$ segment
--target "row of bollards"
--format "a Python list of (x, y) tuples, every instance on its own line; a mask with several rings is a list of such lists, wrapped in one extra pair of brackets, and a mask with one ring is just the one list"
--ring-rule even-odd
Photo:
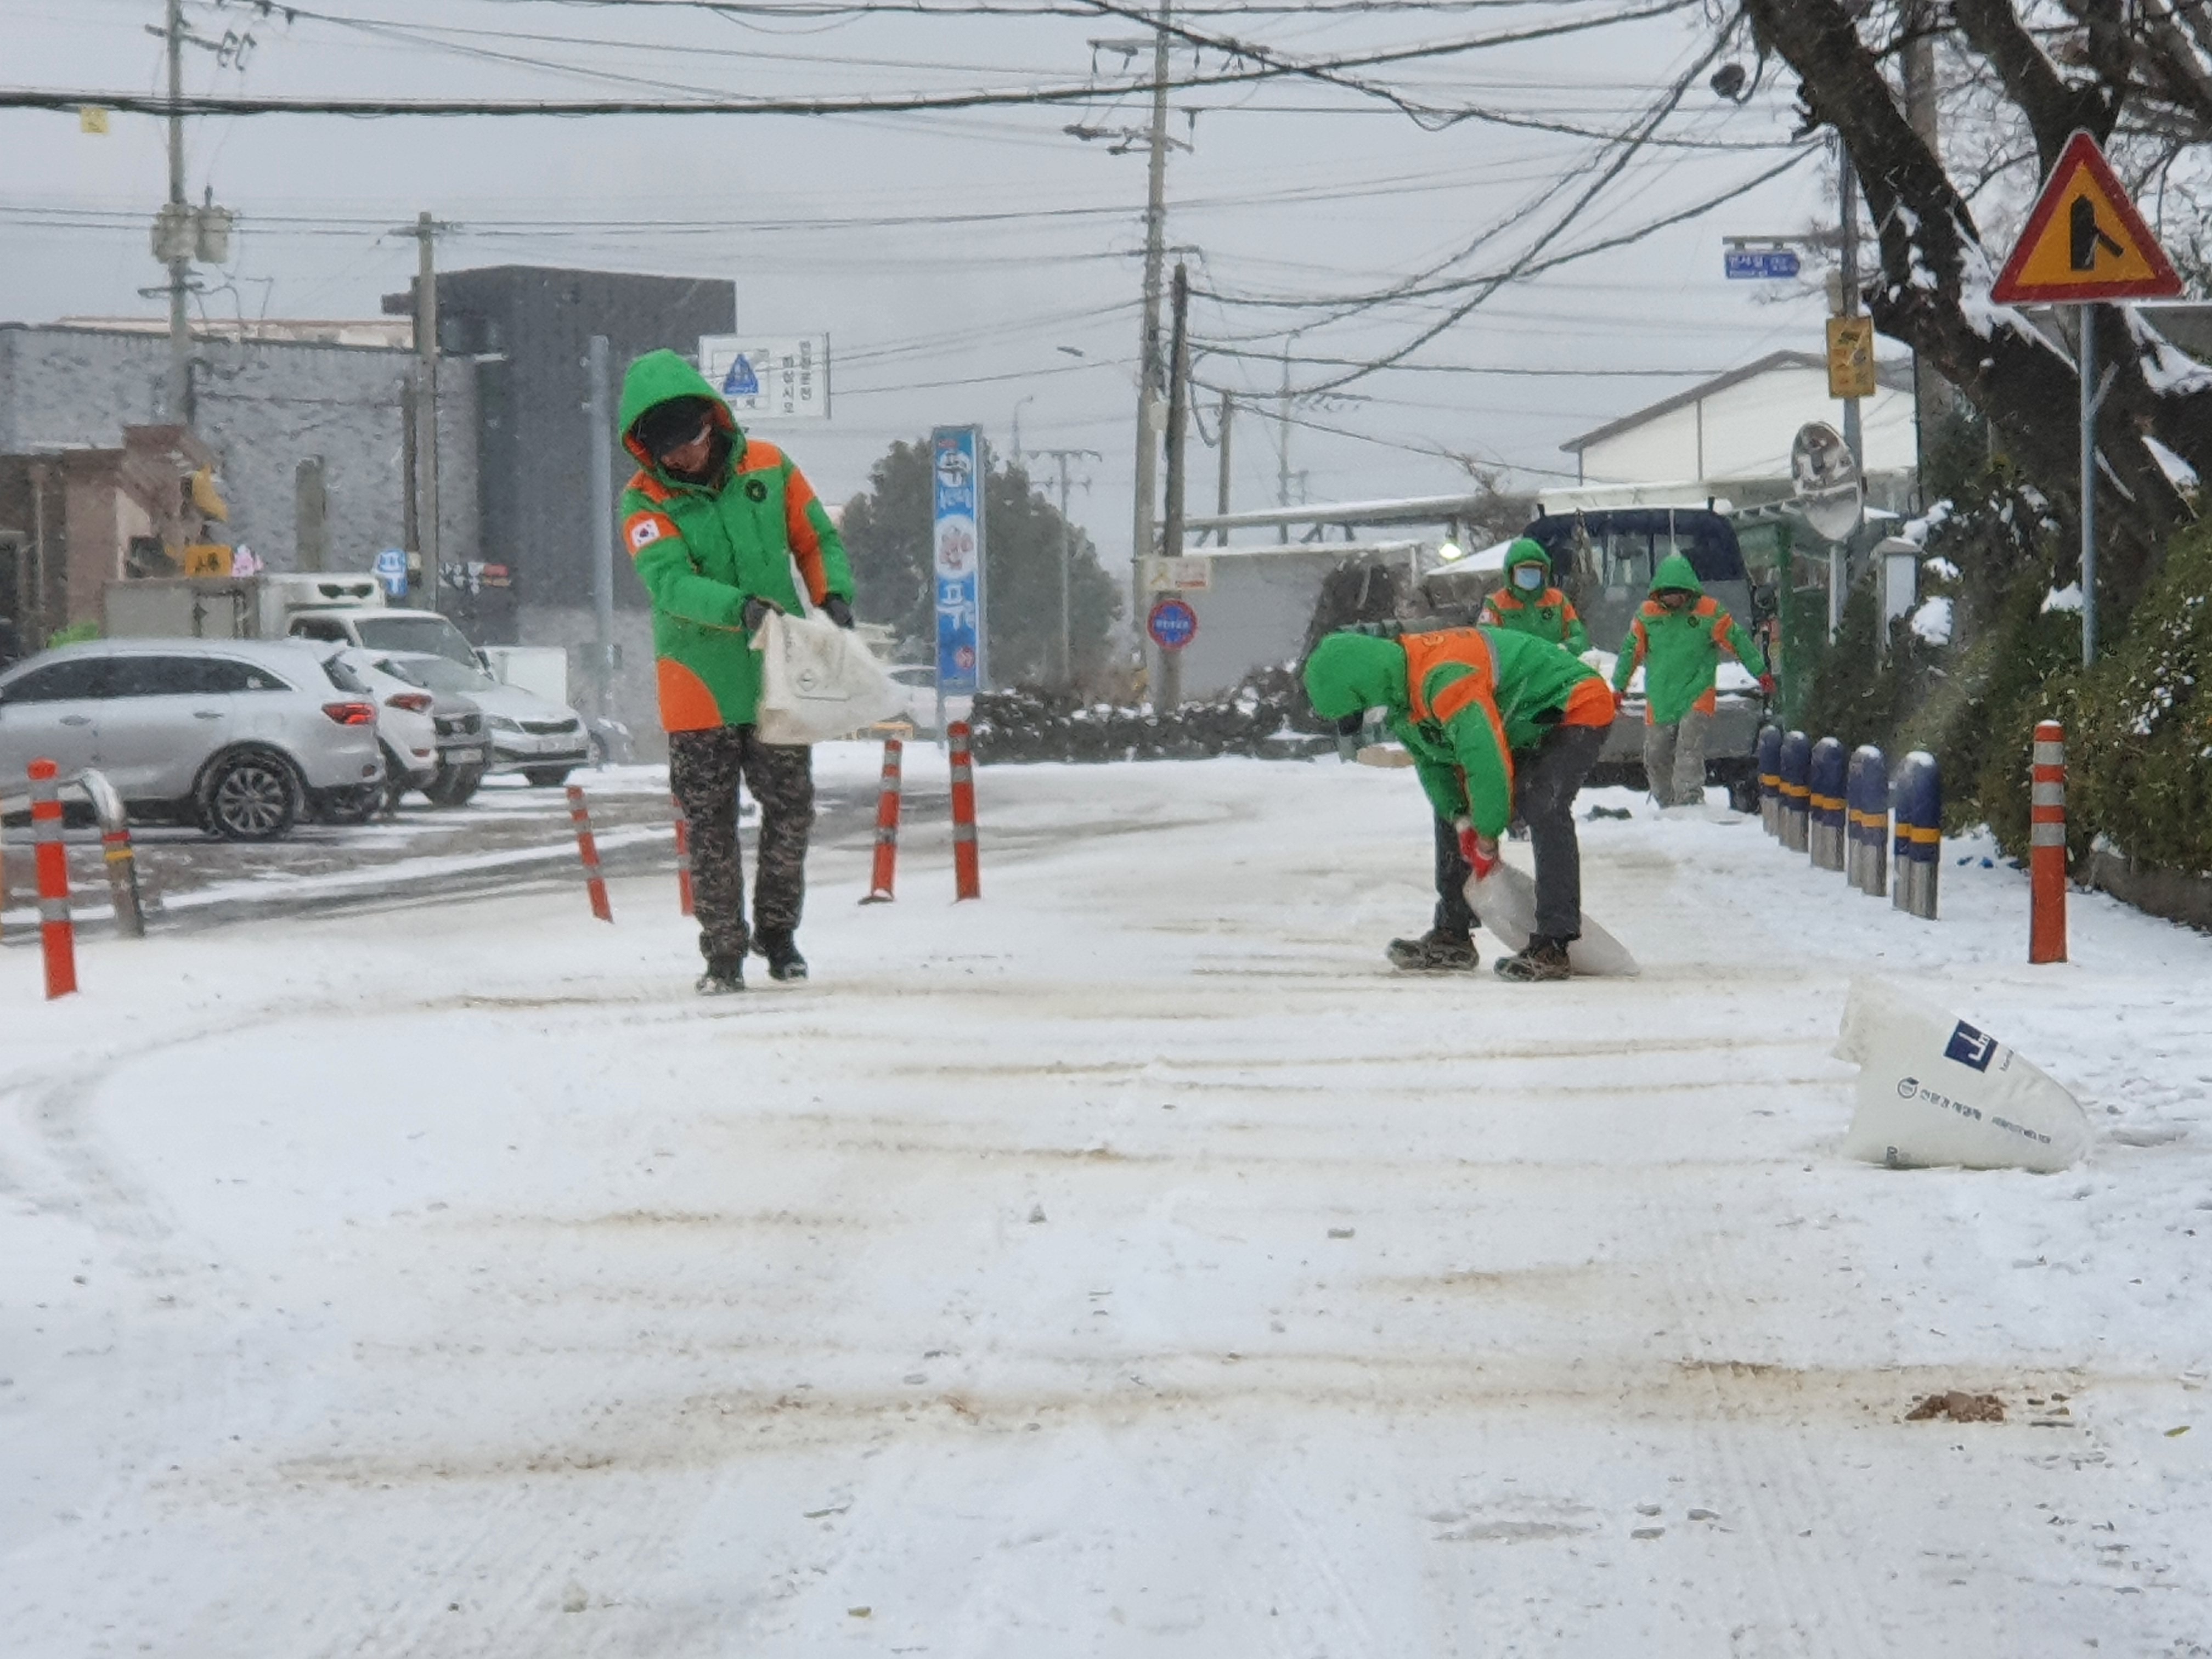
[[(1850, 753), (1832, 736), (1813, 743), (1804, 732), (1763, 727), (1756, 750), (1763, 827), (1789, 850), (1807, 854), (1814, 867), (1841, 872), (1853, 889), (1879, 898), (1887, 892), (1895, 908), (1926, 920), (1937, 916), (1937, 859), (1941, 841), (1941, 776), (1933, 757), (1917, 751), (1906, 758), (1892, 779), (1882, 750), (1869, 744)], [(1894, 883), (1887, 865), (1894, 814)]]

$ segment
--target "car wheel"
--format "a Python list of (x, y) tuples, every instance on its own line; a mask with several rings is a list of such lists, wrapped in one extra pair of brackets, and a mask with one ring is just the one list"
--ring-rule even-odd
[(300, 811), (301, 788), (289, 764), (278, 756), (260, 750), (243, 750), (222, 757), (210, 769), (202, 785), (199, 799), (202, 818), (207, 828), (225, 840), (245, 842), (276, 841), (290, 833)]
[(458, 806), (466, 803), (476, 792), (482, 777), (481, 769), (473, 768), (458, 768), (442, 770), (422, 792), (434, 804), (442, 806)]
[(528, 783), (533, 786), (545, 787), (559, 787), (564, 784), (573, 769), (567, 767), (525, 769), (524, 775)]
[(380, 788), (381, 807), (386, 815), (396, 815), (403, 798), (409, 789), (409, 770), (392, 750), (386, 747), (381, 751), (386, 775)]

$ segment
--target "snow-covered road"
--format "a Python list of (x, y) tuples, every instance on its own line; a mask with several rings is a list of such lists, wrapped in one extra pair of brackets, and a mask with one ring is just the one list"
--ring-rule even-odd
[[(1379, 946), (1425, 921), (1428, 830), (1412, 775), (1322, 764), (1224, 762), (983, 773), (984, 902), (953, 908), (944, 826), (909, 826), (896, 906), (863, 908), (865, 849), (818, 852), (806, 939), (816, 982), (707, 1003), (665, 882), (617, 881), (611, 930), (572, 892), (87, 947), (82, 997), (44, 1007), (27, 953), (8, 953), (10, 1038), (0, 1063), (0, 1651), (43, 1656), (1236, 1656), (2180, 1655), (2212, 1653), (2211, 941), (2077, 894), (2073, 964), (2030, 970), (2021, 876), (1946, 862), (1943, 922), (1919, 924), (1806, 866), (1746, 823), (1603, 819), (1584, 826), (1589, 906), (1643, 957), (1644, 978), (1539, 988), (1392, 976)], [(1885, 1171), (1839, 1158), (1852, 1071), (1827, 1054), (1850, 976), (1874, 973), (2005, 1038), (2079, 1092), (2100, 1133), (2092, 1162), (2063, 1176)], [(1902, 1421), (1915, 1400), (1953, 1387), (2003, 1398), (2003, 1424)]]

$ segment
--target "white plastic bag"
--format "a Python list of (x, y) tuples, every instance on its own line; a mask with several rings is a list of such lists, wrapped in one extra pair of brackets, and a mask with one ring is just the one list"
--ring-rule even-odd
[[(1534, 931), (1536, 908), (1534, 880), (1514, 866), (1501, 860), (1487, 878), (1469, 879), (1464, 890), (1469, 903), (1486, 929), (1514, 951), (1524, 949)], [(1584, 912), (1580, 936), (1570, 943), (1567, 954), (1573, 973), (1589, 976), (1635, 976), (1641, 969), (1631, 952)]]
[(1905, 1000), (1887, 987), (1860, 981), (1850, 989), (1834, 1055), (1861, 1066), (1854, 1116), (1844, 1148), (1848, 1156), (1899, 1168), (1948, 1164), (1978, 1169), (2017, 1167), (2046, 1173), (2067, 1169), (2087, 1154), (2091, 1139), (2087, 1120), (2072, 1094), (2034, 1065), (1971, 1024)]
[(753, 647), (763, 653), (763, 684), (757, 719), (760, 738), (773, 744), (806, 744), (842, 737), (907, 708), (906, 694), (854, 634), (820, 617), (795, 617), (771, 610), (753, 638)]

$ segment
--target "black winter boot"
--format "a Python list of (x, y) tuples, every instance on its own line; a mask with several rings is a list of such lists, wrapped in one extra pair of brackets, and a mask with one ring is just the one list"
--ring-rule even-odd
[(744, 957), (740, 956), (708, 957), (706, 970), (696, 982), (695, 989), (701, 995), (712, 996), (741, 993), (744, 988), (743, 975)]
[(1386, 953), (1393, 966), (1407, 972), (1470, 972), (1479, 965), (1479, 953), (1470, 936), (1450, 933), (1433, 927), (1419, 939), (1391, 940)]
[(1500, 978), (1520, 982), (1554, 981), (1567, 980), (1571, 974), (1567, 940), (1554, 937), (1539, 935), (1531, 937), (1523, 951), (1498, 961), (1494, 969)]
[(754, 942), (754, 951), (768, 958), (769, 976), (779, 982), (802, 981), (808, 978), (808, 968), (805, 958), (797, 949), (793, 933), (787, 931), (761, 929), (757, 933)]

